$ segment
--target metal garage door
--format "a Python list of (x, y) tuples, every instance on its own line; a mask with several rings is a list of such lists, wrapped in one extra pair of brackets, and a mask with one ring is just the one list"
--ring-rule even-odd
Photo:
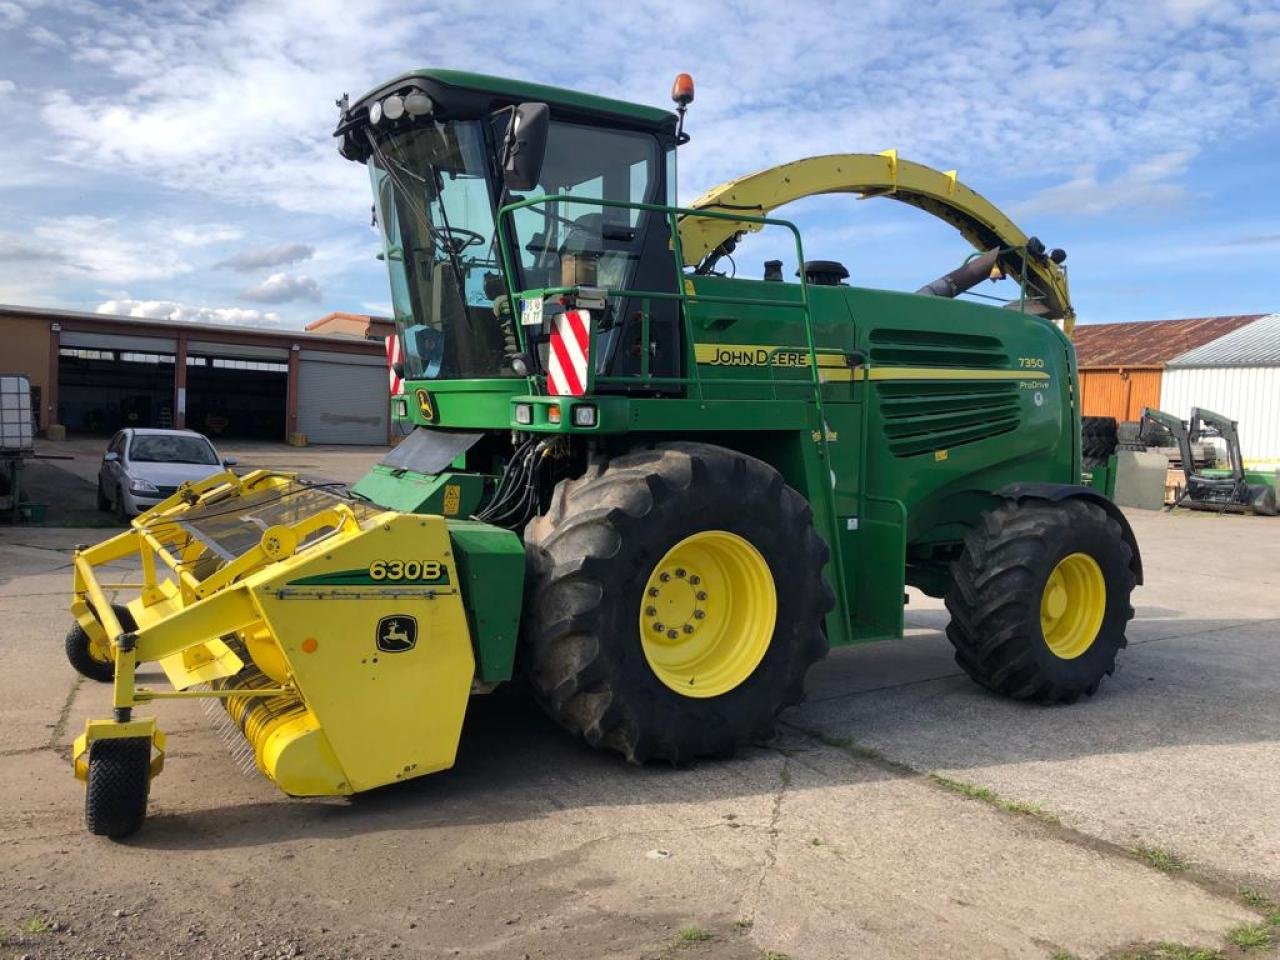
[(302, 350), (299, 357), (297, 426), (310, 443), (359, 444), (386, 444), (390, 402), (385, 358)]

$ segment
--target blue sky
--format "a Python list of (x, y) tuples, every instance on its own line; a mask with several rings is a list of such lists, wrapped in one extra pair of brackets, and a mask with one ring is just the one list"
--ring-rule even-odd
[[(1151, 0), (1147, 2), (912, 2), (674, 4), (642, 0), (617, 5), (553, 2), (431, 4), (286, 0), (269, 3), (96, 3), (89, 0), (0, 0), (0, 302), (293, 328), (330, 311), (386, 312), (389, 296), (369, 219), (369, 190), (363, 170), (338, 157), (331, 136), (337, 95), (358, 93), (410, 67), (429, 65), (508, 75), (664, 106), (673, 74), (688, 70), (699, 84), (680, 161), (682, 202), (725, 179), (807, 155), (899, 149), (901, 156), (949, 170), (1010, 213), (1024, 230), (1068, 251), (1073, 298), (1082, 323), (1280, 310), (1280, 0)], [(843, 260), (858, 285), (911, 290), (960, 262), (969, 250), (950, 228), (898, 203), (826, 196), (786, 208), (805, 230), (807, 256)], [(738, 265), (755, 276), (761, 258), (745, 247)]]

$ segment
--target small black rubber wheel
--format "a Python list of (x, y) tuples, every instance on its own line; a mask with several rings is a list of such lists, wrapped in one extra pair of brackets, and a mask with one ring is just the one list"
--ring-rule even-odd
[(1033, 500), (1003, 504), (984, 515), (981, 523), (967, 535), (962, 556), (953, 566), (953, 582), (945, 601), (952, 618), (946, 632), (956, 651), (956, 661), (974, 680), (994, 691), (1014, 698), (1049, 703), (1069, 703), (1095, 692), (1103, 676), (1113, 673), (1117, 652), (1126, 645), (1125, 629), (1134, 612), (1129, 599), (1135, 583), (1132, 552), (1117, 522), (1098, 505), (1071, 498), (1060, 502)]
[(802, 698), (805, 673), (828, 650), (822, 624), (835, 599), (823, 576), (829, 549), (813, 528), (810, 506), (774, 469), (758, 459), (720, 447), (695, 443), (671, 443), (628, 453), (591, 467), (584, 476), (558, 484), (547, 512), (531, 521), (524, 533), (530, 563), (522, 667), (538, 699), (553, 718), (593, 746), (616, 750), (635, 763), (656, 759), (680, 764), (701, 756), (726, 756), (739, 744), (771, 735), (778, 711)]
[(97, 480), (96, 499), (96, 503), (98, 511), (107, 512), (111, 511), (112, 505), (103, 488), (101, 479)]
[[(98, 682), (109, 683), (114, 680), (114, 661), (105, 650), (97, 650), (86, 632), (77, 622), (68, 631), (65, 640), (65, 652), (68, 660), (75, 670), (87, 678)], [(136, 624), (131, 613), (124, 605), (113, 604), (112, 609), (124, 630), (136, 630)]]
[(92, 834), (120, 839), (137, 831), (145, 819), (149, 792), (151, 743), (148, 738), (131, 737), (96, 740), (90, 744), (85, 809), (86, 827)]

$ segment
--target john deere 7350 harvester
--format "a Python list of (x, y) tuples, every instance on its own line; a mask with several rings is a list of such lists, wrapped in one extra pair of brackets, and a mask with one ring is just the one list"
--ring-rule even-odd
[[(1122, 514), (1082, 485), (1072, 315), (1062, 261), (955, 177), (887, 154), (822, 156), (753, 174), (710, 191), (685, 210), (671, 204), (691, 80), (677, 79), (675, 113), (538, 85), (441, 70), (418, 70), (340, 105), (339, 152), (369, 169), (399, 335), (405, 388), (392, 410), (414, 430), (350, 492), (268, 472), (219, 476), (184, 488), (113, 539), (77, 553), (69, 654), (85, 673), (113, 681), (113, 717), (90, 723), (74, 749), (91, 831), (119, 836), (139, 827), (165, 742), (146, 706), (168, 697), (217, 697), (263, 773), (290, 795), (344, 795), (451, 767), (469, 698), (521, 673), (545, 708), (567, 729), (634, 762), (716, 756), (769, 733), (778, 711), (800, 699), (807, 669), (831, 647), (901, 635), (905, 586), (946, 599), (957, 662), (978, 682), (1010, 697), (1064, 703), (1094, 691), (1124, 645), (1132, 588), (1143, 579), (1137, 544)], [(800, 197), (836, 193), (887, 196), (949, 221), (978, 251), (957, 270), (911, 294), (850, 286), (841, 263), (806, 260), (798, 231), (771, 212)], [(731, 267), (760, 231), (784, 235), (796, 273), (773, 257), (750, 279)], [(103, 566), (119, 560), (142, 567), (132, 598), (120, 604)], [(1015, 289), (1003, 307), (955, 297), (989, 276)], [(143, 662), (158, 661), (173, 689), (143, 689), (134, 679)]]

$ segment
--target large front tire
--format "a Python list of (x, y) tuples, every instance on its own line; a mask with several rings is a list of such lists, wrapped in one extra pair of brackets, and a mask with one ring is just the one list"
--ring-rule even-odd
[(706, 444), (675, 443), (626, 454), (558, 486), (547, 513), (534, 519), (524, 533), (531, 569), (523, 666), (541, 703), (556, 720), (595, 746), (617, 750), (633, 763), (656, 759), (679, 763), (704, 755), (726, 756), (740, 743), (770, 736), (777, 712), (802, 698), (805, 673), (828, 649), (821, 623), (835, 601), (822, 575), (829, 551), (813, 529), (809, 505), (772, 467), (752, 457)]
[(966, 536), (962, 558), (953, 565), (953, 583), (945, 598), (952, 619), (946, 630), (961, 668), (984, 687), (1013, 698), (1050, 703), (1069, 703), (1096, 692), (1102, 678), (1113, 673), (1117, 652), (1126, 645), (1125, 628), (1133, 613), (1129, 598), (1135, 583), (1131, 552), (1118, 523), (1097, 505), (1070, 498), (1061, 502), (1031, 500), (1004, 504), (984, 515), (982, 522)]

